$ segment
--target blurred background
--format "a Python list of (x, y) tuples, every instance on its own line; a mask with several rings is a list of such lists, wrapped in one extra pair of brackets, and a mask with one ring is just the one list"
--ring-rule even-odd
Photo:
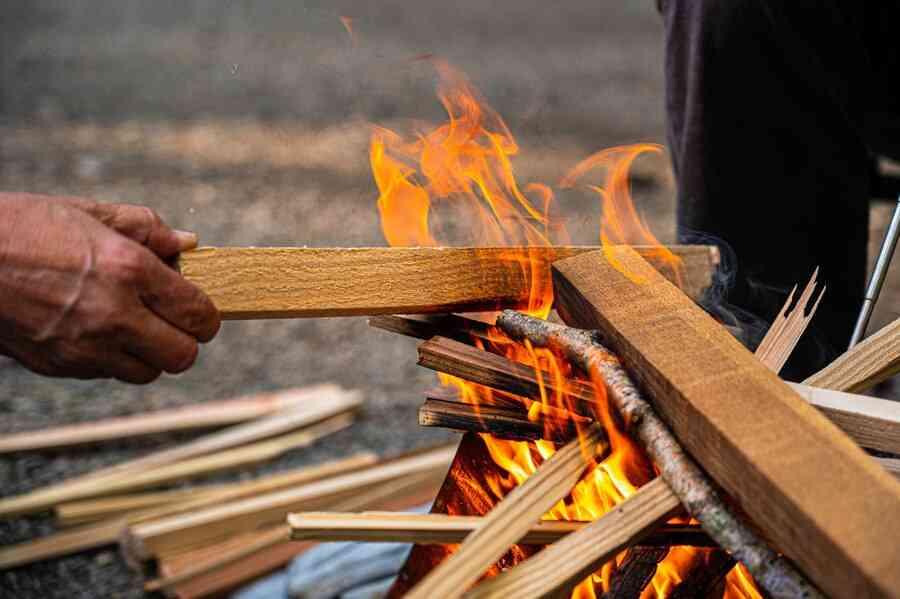
[[(370, 123), (392, 126), (409, 119), (428, 121), (443, 118), (430, 63), (415, 59), (426, 54), (441, 56), (465, 72), (505, 119), (523, 148), (515, 164), (519, 182), (556, 182), (576, 162), (602, 147), (641, 141), (665, 143), (662, 73), (662, 26), (653, 1), (575, 0), (557, 3), (533, 0), (457, 1), (166, 0), (6, 0), (0, 15), (0, 189), (80, 196), (149, 205), (175, 227), (197, 231), (204, 245), (382, 245), (367, 151)], [(261, 469), (312, 463), (365, 448), (388, 453), (449, 439), (450, 434), (417, 427), (415, 412), (434, 375), (415, 366), (415, 343), (367, 328), (364, 318), (227, 323), (190, 372), (138, 388), (110, 382), (77, 382), (42, 379), (0, 358), (0, 434), (328, 380), (363, 389), (368, 400), (364, 423)], [(140, 582), (111, 548), (0, 573), (0, 597), (141, 597)], [(176, 437), (156, 437), (55, 454), (30, 454), (0, 459), (0, 494), (12, 495), (170, 443)], [(641, 161), (635, 177), (638, 206), (663, 241), (674, 238), (674, 201), (667, 159)], [(595, 243), (599, 222), (595, 197), (569, 197), (575, 243)], [(0, 521), (0, 546), (52, 531), (48, 517)], [(873, 328), (899, 316), (896, 282), (881, 303)], [(890, 206), (876, 206), (872, 237), (880, 239)]]

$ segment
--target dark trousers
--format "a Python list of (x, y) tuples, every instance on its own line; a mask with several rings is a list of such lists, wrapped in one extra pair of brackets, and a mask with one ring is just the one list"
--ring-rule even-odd
[(727, 301), (738, 308), (732, 312), (746, 323), (748, 312), (770, 323), (793, 284), (806, 282), (817, 265), (828, 289), (812, 324), (783, 375), (790, 379), (802, 379), (845, 350), (860, 306), (865, 283), (871, 155), (900, 156), (900, 1), (882, 0), (660, 0), (666, 31), (666, 81), (669, 142), (677, 181), (679, 236), (683, 242), (720, 240), (732, 250)]

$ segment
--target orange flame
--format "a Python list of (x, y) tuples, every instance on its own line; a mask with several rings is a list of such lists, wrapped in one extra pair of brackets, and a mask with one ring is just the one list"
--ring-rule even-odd
[[(438, 212), (452, 211), (458, 222), (466, 223), (469, 242), (476, 245), (540, 247), (569, 242), (564, 225), (554, 216), (556, 198), (551, 186), (535, 182), (520, 188), (513, 173), (512, 159), (520, 150), (503, 119), (483, 101), (466, 77), (441, 60), (431, 59), (439, 75), (438, 95), (447, 115), (447, 122), (407, 137), (376, 126), (371, 138), (370, 161), (379, 194), (378, 208), (386, 241), (393, 246), (450, 245), (432, 221)], [(601, 460), (593, 462), (571, 493), (544, 516), (548, 519), (591, 520), (601, 517), (657, 475), (642, 449), (622, 431), (607, 403), (604, 383), (597, 373), (590, 373), (597, 407), (593, 417), (605, 426), (610, 442), (610, 452)], [(630, 196), (629, 171), (635, 160), (644, 153), (662, 153), (659, 145), (637, 144), (597, 152), (574, 167), (562, 180), (560, 186), (568, 189), (597, 168), (605, 173), (601, 183), (586, 186), (600, 197), (602, 215), (599, 238), (605, 249), (612, 244), (639, 244), (657, 246), (658, 255), (677, 273), (678, 259), (659, 243), (636, 212)], [(503, 400), (520, 401), (534, 421), (546, 414), (572, 419), (578, 431), (592, 420), (575, 414), (576, 406), (565, 384), (576, 376), (570, 363), (547, 349), (514, 342), (494, 328), (486, 341), (475, 339), (475, 345), (534, 367), (539, 383), (539, 396), (527, 398), (510, 396), (441, 373), (441, 383), (457, 387), (463, 400), (475, 405)], [(499, 499), (534, 473), (541, 462), (555, 453), (556, 445), (547, 441), (526, 442), (501, 440), (482, 434), (492, 460), (508, 474), (486, 480), (490, 489), (470, 488), (473, 505), (483, 503), (487, 490)], [(704, 550), (688, 547), (672, 547), (642, 597), (666, 597), (704, 556)], [(531, 283), (528, 312), (546, 319), (553, 303), (548, 269), (527, 251), (510, 251), (509, 260)], [(611, 577), (624, 558), (624, 551), (579, 585), (571, 597), (596, 598), (596, 590), (609, 591)], [(755, 597), (752, 580), (738, 567), (727, 577), (727, 598)]]

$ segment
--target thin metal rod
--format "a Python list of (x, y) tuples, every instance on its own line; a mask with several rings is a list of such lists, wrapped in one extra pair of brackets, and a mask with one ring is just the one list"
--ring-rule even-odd
[(853, 333), (849, 346), (851, 348), (861, 341), (865, 334), (868, 324), (881, 290), (900, 235), (900, 196), (895, 208), (878, 256)]

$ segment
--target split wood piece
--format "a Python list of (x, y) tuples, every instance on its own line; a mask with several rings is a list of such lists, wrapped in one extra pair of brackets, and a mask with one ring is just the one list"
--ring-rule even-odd
[[(259, 568), (263, 567), (275, 569), (272, 563), (274, 557), (287, 554), (281, 549), (284, 545), (301, 547), (313, 545), (288, 541), (289, 530), (286, 524), (280, 524), (268, 529), (238, 534), (222, 542), (158, 558), (159, 571), (162, 576), (145, 584), (145, 590), (160, 590), (172, 596), (195, 596), (199, 592), (203, 594), (222, 589), (222, 579), (231, 582), (245, 582), (263, 573)], [(409, 508), (431, 500), (440, 482), (432, 473), (425, 473), (390, 481), (343, 500), (333, 507), (349, 510), (370, 507), (383, 506), (387, 508)], [(243, 578), (236, 579), (238, 572)]]
[[(824, 286), (810, 309), (809, 304), (817, 284), (818, 268), (817, 267), (797, 301), (796, 305), (792, 307), (793, 300), (797, 287), (793, 288), (781, 310), (774, 320), (755, 352), (756, 357), (776, 373), (780, 372), (812, 318), (816, 311), (825, 291)], [(790, 314), (786, 314), (790, 308)]]
[(543, 386), (535, 368), (448, 338), (435, 337), (419, 345), (418, 350), (420, 366), (462, 378), (468, 381), (528, 398), (540, 397), (542, 385), (548, 396), (563, 390), (573, 400), (575, 410), (579, 415), (593, 416), (595, 401), (594, 388), (590, 383), (569, 379), (563, 389), (558, 388), (553, 377), (546, 372), (542, 373)]
[(826, 416), (862, 447), (900, 455), (900, 402), (882, 399), (794, 383), (788, 383), (797, 393)]
[(133, 524), (141, 521), (168, 516), (250, 496), (269, 492), (359, 470), (377, 463), (378, 457), (372, 452), (361, 452), (350, 457), (264, 476), (257, 479), (222, 485), (172, 491), (155, 494), (144, 494), (87, 500), (60, 505), (56, 507), (57, 520), (64, 524), (72, 520), (110, 517), (118, 514), (110, 510), (125, 508), (134, 504), (134, 499), (140, 499), (145, 495), (172, 495), (180, 499), (155, 506), (145, 506), (157, 508), (149, 511), (143, 510), (139, 512), (129, 510), (129, 521)]
[(6, 547), (0, 548), (0, 571), (32, 563), (100, 547), (115, 544), (119, 536), (127, 525), (127, 520), (123, 518), (118, 518), (91, 524), (56, 533), (40, 538)]
[[(351, 541), (360, 542), (387, 542), (429, 544), (457, 544), (463, 542), (466, 536), (481, 526), (484, 517), (474, 516), (452, 516), (444, 514), (423, 514), (388, 512), (345, 513), (341, 512), (307, 512), (289, 514), (288, 521), (291, 531), (291, 538), (295, 540), (313, 540), (319, 542)], [(712, 542), (700, 527), (691, 525), (663, 525), (657, 527), (641, 540), (643, 545), (665, 546), (680, 545), (709, 547)], [(571, 533), (579, 531), (591, 523), (559, 520), (541, 520), (535, 522), (519, 542), (525, 544), (546, 545), (555, 543)]]
[(214, 493), (197, 495), (176, 504), (168, 504), (118, 515), (93, 523), (0, 549), (0, 570), (108, 545), (115, 544), (130, 525), (220, 503), (224, 501), (294, 485), (308, 483), (361, 469), (372, 464), (374, 460), (372, 454), (364, 453), (344, 459), (268, 476), (255, 480), (228, 485)]
[(842, 391), (859, 393), (869, 390), (877, 384), (900, 372), (900, 319), (897, 319), (847, 351), (826, 367), (804, 381), (808, 385)]
[(137, 493), (95, 498), (70, 502), (57, 505), (54, 510), (56, 524), (63, 527), (69, 527), (108, 519), (145, 510), (214, 496), (218, 492), (225, 488), (225, 485), (209, 485), (201, 487), (182, 488), (164, 491)]
[(163, 410), (8, 435), (0, 439), (0, 454), (14, 452), (56, 449), (124, 438), (133, 438), (148, 435), (198, 429), (222, 427), (252, 420), (294, 407), (309, 397), (307, 389), (287, 389), (282, 391), (227, 400), (206, 402), (180, 408)]
[(900, 478), (900, 459), (896, 458), (878, 457), (874, 457), (875, 461), (883, 468), (890, 473), (896, 478)]
[(343, 414), (331, 418), (294, 433), (225, 451), (163, 466), (140, 473), (134, 473), (126, 477), (102, 481), (104, 493), (114, 493), (151, 487), (178, 480), (235, 469), (272, 460), (289, 451), (308, 446), (320, 439), (350, 426), (353, 422), (353, 415)]
[(394, 479), (429, 472), (444, 473), (453, 457), (454, 448), (443, 447), (392, 460), (363, 470), (314, 482), (300, 487), (282, 490), (182, 514), (129, 526), (123, 538), (123, 550), (134, 563), (144, 561), (162, 553), (185, 550), (191, 547), (200, 546), (231, 535), (281, 521), (292, 511), (323, 508), (339, 499)]
[(644, 486), (608, 513), (555, 543), (519, 565), (479, 584), (466, 594), (467, 598), (545, 597), (560, 589), (569, 591), (625, 548), (638, 544), (668, 519), (682, 508), (680, 501), (663, 479), (657, 478)]
[(407, 597), (411, 599), (423, 599), (437, 597), (452, 599), (459, 597), (472, 585), (514, 544), (518, 542), (543, 515), (568, 494), (578, 481), (591, 460), (605, 452), (608, 446), (602, 427), (596, 424), (585, 430), (583, 436), (565, 445), (539, 466), (533, 474), (507, 494), (483, 519), (480, 526), (466, 538), (457, 551), (435, 568), (411, 590)]
[(543, 417), (537, 421), (529, 421), (526, 411), (491, 405), (478, 406), (461, 402), (427, 399), (418, 411), (419, 426), (447, 428), (456, 430), (488, 433), (498, 438), (516, 440), (531, 440), (546, 439), (558, 442), (566, 442), (578, 434), (573, 421), (550, 417)]
[[(532, 261), (540, 271), (536, 276), (549, 282), (549, 265), (553, 260), (589, 252), (597, 247), (559, 247), (533, 248), (414, 247), (410, 248), (203, 248), (180, 254), (180, 272), (210, 296), (224, 319), (242, 319), (428, 313), (495, 310), (506, 307), (522, 307), (527, 304), (531, 288), (528, 264)], [(672, 246), (671, 251), (682, 259), (686, 292), (696, 296), (708, 287), (718, 262), (718, 251), (712, 246)], [(651, 259), (658, 253), (658, 248), (637, 248)]]
[(330, 417), (357, 409), (362, 403), (361, 394), (356, 391), (346, 391), (334, 385), (322, 385), (303, 391), (308, 397), (292, 409), (204, 436), (194, 441), (83, 475), (29, 493), (0, 500), (0, 518), (42, 512), (64, 502), (109, 494), (108, 485), (129, 479), (135, 473), (145, 472), (157, 467), (205, 455), (268, 438), (308, 426)]
[[(824, 591), (832, 596), (895, 597), (900, 586), (900, 570), (895, 567), (892, 539), (900, 538), (900, 484), (870, 459), (859, 447), (770, 371), (712, 319), (629, 248), (615, 248), (608, 252), (615, 266), (600, 252), (554, 263), (554, 287), (557, 308), (565, 323), (598, 331), (654, 401), (654, 405), (690, 453), (749, 515), (755, 524)], [(686, 507), (722, 546), (748, 567), (757, 583), (774, 596), (773, 587), (751, 555), (719, 537), (729, 531), (715, 530), (693, 511), (699, 507), (686, 500)], [(675, 476), (666, 478), (680, 496)]]
[[(423, 366), (501, 391), (524, 397), (539, 396), (540, 390), (537, 373), (532, 367), (451, 339), (435, 337), (419, 345), (419, 364)], [(900, 432), (900, 417), (893, 402), (849, 394), (840, 394), (800, 385), (795, 387), (802, 397), (821, 410), (858, 443), (869, 448), (897, 453), (897, 436)], [(565, 388), (573, 401), (573, 407), (579, 415), (593, 416), (595, 407), (593, 387), (584, 381), (570, 379), (565, 382)], [(555, 393), (557, 388), (553, 378), (548, 372), (541, 372), (547, 393)]]

